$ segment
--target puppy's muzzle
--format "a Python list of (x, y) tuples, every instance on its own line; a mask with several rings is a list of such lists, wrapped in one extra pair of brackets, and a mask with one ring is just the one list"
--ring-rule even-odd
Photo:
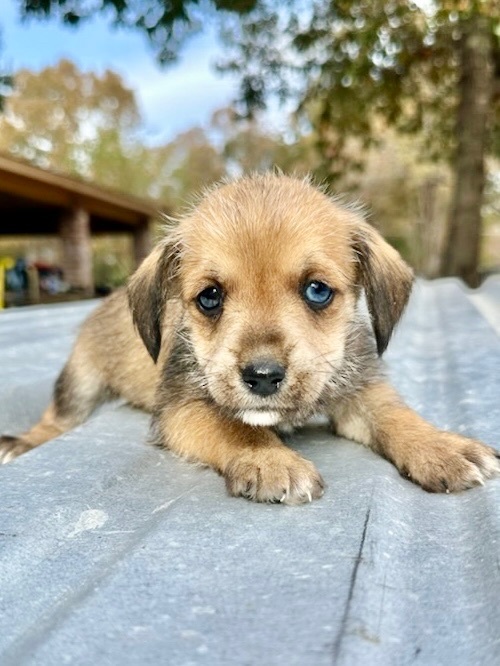
[(286, 373), (285, 368), (274, 360), (268, 359), (260, 359), (249, 364), (242, 370), (241, 375), (243, 381), (247, 387), (253, 394), (265, 397), (277, 393), (285, 377)]

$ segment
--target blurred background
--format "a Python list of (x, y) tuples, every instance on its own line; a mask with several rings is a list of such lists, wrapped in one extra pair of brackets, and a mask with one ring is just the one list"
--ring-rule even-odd
[(122, 284), (161, 232), (161, 213), (178, 216), (198, 192), (219, 179), (276, 167), (287, 173), (309, 174), (332, 191), (364, 205), (372, 221), (424, 278), (455, 275), (473, 287), (500, 267), (500, 4), (495, 0), (409, 0), (291, 0), (285, 3), (267, 0), (0, 0), (0, 306), (81, 298), (105, 293)]

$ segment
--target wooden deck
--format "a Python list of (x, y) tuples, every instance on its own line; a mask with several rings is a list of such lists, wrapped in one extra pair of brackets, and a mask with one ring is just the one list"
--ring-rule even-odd
[[(147, 444), (148, 416), (117, 403), (105, 407), (83, 426), (0, 469), (0, 662), (2, 666), (119, 665), (378, 666), (498, 666), (500, 662), (500, 479), (459, 495), (431, 495), (401, 478), (391, 465), (357, 444), (332, 437), (322, 425), (310, 426), (289, 442), (316, 463), (329, 486), (323, 500), (299, 507), (259, 505), (227, 497), (221, 479), (210, 470), (193, 466)], [(500, 433), (500, 279), (491, 279), (473, 296), (453, 280), (418, 284), (408, 310), (386, 357), (391, 377), (409, 403), (437, 425), (473, 435), (498, 448)], [(53, 381), (68, 353), (79, 323), (96, 303), (82, 303), (8, 311), (0, 314), (1, 384), (0, 431), (13, 433), (35, 421), (49, 397)]]

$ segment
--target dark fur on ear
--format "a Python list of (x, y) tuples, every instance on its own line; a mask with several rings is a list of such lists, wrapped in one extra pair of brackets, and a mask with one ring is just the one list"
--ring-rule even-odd
[(167, 239), (153, 250), (151, 254), (145, 259), (130, 279), (127, 288), (128, 299), (133, 321), (150, 355), (156, 363), (161, 347), (163, 322), (168, 301), (178, 297), (177, 276), (180, 260), (178, 248), (173, 240)]
[(365, 292), (369, 311), (377, 344), (378, 355), (381, 355), (386, 350), (393, 330), (400, 318), (408, 301), (411, 291), (414, 276), (412, 270), (403, 260), (398, 252), (386, 242), (378, 232), (369, 224), (362, 222), (357, 227), (354, 234), (353, 248), (356, 254), (359, 267), (359, 281)]

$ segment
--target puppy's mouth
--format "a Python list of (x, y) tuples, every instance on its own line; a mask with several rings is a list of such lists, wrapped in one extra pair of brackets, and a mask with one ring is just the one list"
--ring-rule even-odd
[(310, 377), (301, 375), (293, 378), (293, 382), (285, 381), (269, 395), (261, 395), (244, 385), (238, 376), (236, 382), (233, 376), (228, 378), (226, 374), (216, 378), (212, 373), (206, 386), (211, 398), (223, 413), (229, 418), (246, 424), (253, 427), (274, 427), (288, 424), (295, 425), (302, 423), (314, 413), (321, 394), (317, 385), (310, 381)]
[(244, 409), (240, 410), (236, 413), (236, 417), (248, 425), (253, 426), (268, 427), (276, 425), (283, 419), (282, 413), (278, 411), (270, 409), (258, 409)]

